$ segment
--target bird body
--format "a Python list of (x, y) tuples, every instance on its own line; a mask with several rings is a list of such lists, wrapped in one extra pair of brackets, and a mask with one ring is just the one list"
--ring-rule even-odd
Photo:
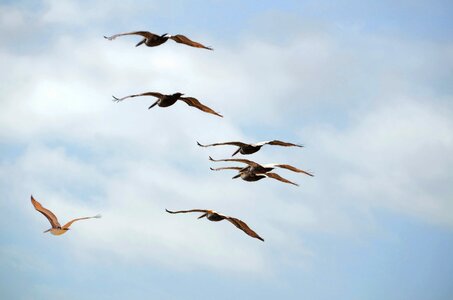
[(179, 92), (172, 94), (167, 95), (156, 92), (145, 92), (147, 93), (135, 94), (131, 95), (120, 98), (113, 96), (114, 102), (120, 102), (126, 99), (131, 98), (143, 96), (152, 96), (158, 99), (151, 105), (147, 108), (150, 109), (156, 105), (160, 107), (168, 107), (174, 104), (179, 100), (183, 101), (188, 105), (196, 108), (204, 112), (216, 115), (220, 117), (224, 117), (222, 115), (216, 112), (210, 108), (204, 105), (195, 98), (191, 97), (182, 97), (183, 93), (179, 93)]
[(45, 233), (49, 232), (53, 235), (61, 235), (65, 233), (70, 229), (69, 227), (75, 222), (81, 220), (95, 218), (100, 218), (101, 216), (102, 215), (98, 215), (90, 217), (83, 217), (74, 219), (61, 226), (56, 216), (49, 210), (43, 207), (39, 202), (35, 200), (33, 196), (31, 196), (31, 201), (34, 208), (46, 217), (50, 223), (52, 227), (44, 232)]
[(167, 212), (172, 214), (185, 213), (195, 212), (199, 212), (203, 213), (202, 215), (197, 218), (200, 219), (204, 217), (205, 217), (209, 220), (214, 222), (218, 222), (223, 220), (227, 220), (228, 221), (244, 232), (248, 235), (254, 238), (256, 238), (262, 241), (264, 241), (264, 239), (260, 237), (257, 233), (250, 229), (246, 223), (241, 220), (218, 213), (217, 212), (213, 210), (199, 209), (186, 210), (178, 211), (171, 211), (167, 209), (166, 210)]
[(170, 39), (174, 40), (175, 42), (184, 44), (192, 47), (199, 48), (203, 48), (209, 50), (214, 50), (210, 47), (207, 47), (197, 42), (191, 40), (185, 36), (180, 34), (174, 35), (169, 35), (166, 33), (162, 35), (158, 35), (147, 31), (137, 31), (133, 32), (123, 33), (113, 35), (109, 37), (104, 36), (105, 39), (112, 40), (116, 39), (118, 37), (128, 35), (138, 35), (144, 37), (140, 42), (136, 44), (136, 48), (137, 47), (143, 44), (149, 47), (153, 47), (158, 46), (166, 42)]
[(289, 146), (300, 147), (304, 147), (301, 145), (295, 144), (281, 141), (277, 140), (274, 140), (270, 141), (265, 141), (253, 144), (251, 144), (240, 142), (235, 141), (210, 144), (205, 145), (201, 144), (198, 141), (197, 144), (201, 147), (207, 147), (223, 145), (233, 145), (238, 147), (238, 149), (231, 155), (234, 156), (238, 153), (240, 153), (244, 155), (247, 155), (255, 153), (259, 151), (263, 146), (268, 144), (271, 145), (275, 145), (289, 147)]

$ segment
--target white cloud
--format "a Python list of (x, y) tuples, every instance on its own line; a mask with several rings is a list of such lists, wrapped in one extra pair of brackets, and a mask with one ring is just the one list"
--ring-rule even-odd
[[(305, 245), (300, 233), (305, 231), (335, 234), (354, 234), (372, 226), (372, 209), (380, 207), (419, 217), (427, 221), (451, 225), (451, 189), (446, 187), (452, 163), (448, 156), (452, 149), (452, 122), (447, 116), (451, 108), (433, 94), (427, 99), (407, 95), (410, 86), (402, 53), (378, 58), (383, 52), (366, 54), (376, 43), (387, 50), (394, 41), (360, 39), (362, 48), (352, 50), (333, 37), (306, 35), (285, 45), (274, 44), (250, 37), (234, 46), (213, 42), (217, 51), (211, 52), (171, 43), (156, 48), (134, 47), (133, 37), (110, 41), (91, 36), (81, 40), (67, 35), (49, 45), (48, 52), (31, 55), (17, 55), (4, 49), (0, 56), (11, 73), (1, 73), (2, 109), (0, 113), (0, 138), (7, 143), (24, 146), (25, 150), (16, 160), (6, 162), (0, 175), (10, 183), (11, 195), (24, 199), (24, 190), (32, 191), (43, 204), (65, 218), (103, 213), (104, 219), (77, 223), (70, 234), (72, 254), (81, 259), (94, 259), (168, 265), (180, 269), (199, 267), (269, 274), (273, 264), (268, 258), (280, 252), (279, 261), (295, 261), (303, 265), (303, 258), (315, 255)], [(199, 149), (194, 141), (255, 140), (254, 130), (242, 130), (253, 126), (258, 133), (263, 125), (309, 146), (302, 150), (267, 147), (255, 156), (259, 162), (286, 162), (315, 171), (317, 177), (309, 178), (281, 171), (281, 175), (300, 183), (301, 187), (297, 188), (270, 180), (253, 183), (231, 180), (232, 174), (227, 172), (209, 173), (208, 153), (216, 157), (231, 155), (232, 148)], [(178, 90), (195, 97), (225, 115), (224, 120), (179, 103), (167, 109), (158, 108), (146, 109), (152, 100), (145, 98), (115, 104), (110, 101), (112, 94), (119, 96), (152, 90), (170, 93)], [(241, 218), (266, 239), (265, 243), (249, 238), (228, 223), (211, 223), (191, 216), (167, 215), (163, 209), (188, 209), (196, 207), (213, 209)], [(74, 2), (62, 5), (52, 1), (44, 19), (50, 22), (64, 22), (81, 8)], [(41, 215), (35, 215), (33, 225), (46, 224)], [(378, 68), (369, 70), (370, 57), (377, 60)], [(22, 209), (22, 213), (31, 216), (36, 212)], [(389, 80), (386, 75), (393, 73), (398, 80)], [(425, 70), (417, 62), (415, 71)], [(312, 121), (304, 120), (313, 111)], [(325, 112), (331, 113), (333, 120), (326, 117)], [(417, 51), (415, 62), (421, 57)]]

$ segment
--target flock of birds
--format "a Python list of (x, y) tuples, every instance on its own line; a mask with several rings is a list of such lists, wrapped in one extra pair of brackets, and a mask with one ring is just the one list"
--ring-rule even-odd
[[(282, 177), (276, 173), (272, 172), (275, 168), (285, 169), (310, 176), (313, 176), (313, 174), (290, 165), (286, 164), (266, 164), (262, 165), (251, 160), (235, 158), (225, 159), (215, 159), (209, 157), (210, 161), (217, 162), (235, 162), (245, 164), (245, 167), (231, 166), (210, 169), (214, 171), (227, 170), (234, 170), (238, 172), (233, 178), (240, 178), (251, 182), (260, 180), (264, 178), (269, 178), (297, 186), (299, 185)], [(174, 104), (179, 100), (204, 112), (223, 117), (222, 115), (205, 105), (195, 98), (191, 97), (181, 97), (185, 94), (179, 93), (169, 94), (169, 95), (156, 92), (145, 92), (147, 93), (135, 94), (119, 98), (113, 96), (115, 102), (120, 102), (126, 99), (143, 96), (151, 96), (158, 99), (147, 109), (150, 109), (156, 105), (160, 107), (168, 107)], [(153, 47), (158, 46), (166, 42), (170, 39), (178, 43), (184, 44), (193, 47), (214, 50), (210, 47), (207, 47), (197, 42), (193, 41), (181, 34), (173, 35), (166, 34), (160, 35), (145, 31), (137, 31), (133, 32), (123, 33), (113, 35), (109, 37), (104, 36), (104, 38), (111, 41), (121, 36), (134, 35), (142, 36), (142, 40), (136, 44), (136, 47), (144, 44), (149, 47)], [(251, 237), (264, 241), (265, 240), (249, 227), (246, 223), (239, 219), (221, 214), (213, 210), (201, 209), (197, 209), (174, 211), (166, 210), (166, 212), (173, 214), (198, 212), (203, 214), (198, 219), (205, 217), (209, 220), (215, 222), (226, 220), (228, 221)], [(196, 143), (201, 147), (207, 147), (229, 145), (238, 147), (236, 151), (231, 155), (234, 156), (238, 153), (245, 155), (249, 155), (258, 152), (264, 145), (270, 145), (288, 147), (304, 147), (301, 145), (276, 140), (272, 140), (251, 144), (234, 141), (228, 142), (216, 143), (204, 145), (198, 142)], [(51, 228), (43, 232), (49, 232), (54, 235), (61, 235), (67, 232), (72, 224), (77, 221), (94, 218), (100, 218), (101, 215), (86, 217), (76, 218), (61, 226), (56, 216), (49, 210), (45, 208), (31, 195), (31, 201), (35, 209), (45, 216), (51, 224)]]

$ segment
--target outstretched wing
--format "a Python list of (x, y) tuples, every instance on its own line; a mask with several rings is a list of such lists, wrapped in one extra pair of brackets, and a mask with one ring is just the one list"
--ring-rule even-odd
[(105, 36), (103, 37), (109, 40), (113, 40), (120, 36), (131, 35), (139, 35), (149, 39), (151, 39), (157, 35), (147, 31), (137, 31), (133, 32), (123, 33), (113, 35), (109, 37)]
[(190, 97), (181, 97), (177, 100), (181, 100), (183, 101), (190, 106), (191, 106), (195, 107), (205, 112), (210, 113), (216, 115), (220, 117), (224, 117), (215, 111), (199, 102), (196, 98)]
[(283, 146), (287, 147), (291, 146), (300, 147), (304, 147), (301, 145), (295, 144), (281, 141), (279, 140), (274, 140), (270, 141), (265, 141), (254, 144), (256, 146), (262, 146), (266, 144), (272, 145)]
[(56, 228), (60, 227), (60, 225), (56, 216), (49, 210), (43, 207), (39, 202), (35, 200), (33, 196), (31, 196), (31, 201), (35, 209), (44, 215), (49, 221), (52, 227), (52, 228)]
[(94, 218), (101, 218), (101, 216), (99, 213), (98, 215), (90, 217), (83, 217), (74, 219), (70, 221), (64, 225), (63, 226), (62, 228), (64, 229), (68, 229), (72, 224), (73, 223), (77, 221), (82, 220)]
[(238, 228), (243, 231), (248, 235), (255, 238), (260, 239), (258, 240), (264, 241), (264, 239), (262, 238), (254, 231), (244, 222), (243, 221), (236, 218), (230, 217), (226, 217), (227, 220)]
[(119, 102), (124, 100), (128, 98), (138, 97), (143, 96), (152, 96), (158, 98), (162, 98), (164, 95), (160, 93), (154, 92), (145, 92), (147, 93), (135, 94), (131, 95), (120, 98), (118, 98), (114, 96), (111, 97), (115, 98), (112, 100), (115, 102)]
[(300, 186), (299, 185), (286, 179), (275, 173), (269, 172), (262, 174), (263, 175), (268, 176), (266, 177), (272, 178), (278, 180), (282, 182), (288, 183), (296, 186)]
[(224, 159), (216, 160), (209, 156), (209, 159), (212, 161), (218, 162), (221, 161), (231, 161), (244, 163), (248, 165), (253, 167), (257, 167), (262, 166), (257, 163), (246, 159)]
[(237, 167), (222, 167), (220, 168), (209, 168), (214, 171), (225, 170), (237, 170), (239, 171), (245, 168)]
[(314, 177), (314, 175), (308, 172), (297, 168), (290, 165), (284, 164), (267, 164), (263, 166), (270, 167), (277, 167), (290, 170), (294, 172), (301, 173), (303, 173), (310, 176)]
[(171, 36), (170, 39), (171, 39), (178, 43), (186, 44), (186, 45), (198, 48), (202, 48), (210, 50), (213, 50), (213, 48), (209, 47), (207, 47), (197, 42), (191, 40), (185, 36), (180, 34), (176, 34), (178, 35)]
[(208, 210), (198, 209), (187, 210), (175, 211), (171, 211), (167, 209), (166, 208), (166, 212), (173, 214), (182, 213), (199, 212), (205, 213), (209, 211)]
[(197, 141), (198, 146), (202, 147), (206, 147), (222, 145), (232, 145), (240, 147), (246, 146), (249, 145), (241, 142), (237, 142), (235, 141), (229, 142), (217, 143), (202, 145), (204, 144), (201, 144)]

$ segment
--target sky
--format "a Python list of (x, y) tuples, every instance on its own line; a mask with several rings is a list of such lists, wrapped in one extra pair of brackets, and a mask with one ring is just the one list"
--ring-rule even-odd
[[(453, 185), (453, 6), (450, 1), (222, 1), (32, 1), (0, 1), (0, 106), (0, 295), (2, 299), (270, 299), (453, 299)], [(299, 188), (269, 179), (252, 183), (234, 179), (231, 171), (213, 172), (208, 168), (228, 165), (208, 161), (208, 156), (218, 159), (231, 157), (235, 147), (200, 148), (195, 144), (237, 140), (251, 143), (275, 139), (304, 144), (303, 149), (267, 146), (249, 158), (261, 163), (287, 163), (314, 173), (314, 178), (278, 169), (280, 175), (300, 184)], [(115, 104), (111, 97), (150, 91), (167, 94), (179, 92), (192, 96), (224, 115), (222, 119), (179, 103), (167, 108), (146, 109), (154, 100), (146, 97)], [(213, 48), (214, 52), (170, 42), (156, 48), (134, 47), (140, 38), (130, 36), (107, 41), (102, 36), (137, 30), (184, 35)], [(169, 215), (166, 210), (205, 208), (242, 219), (266, 241), (252, 239), (227, 222), (215, 223), (196, 219), (197, 214)], [(102, 214), (103, 218), (78, 222), (63, 237), (42, 233), (50, 224), (30, 203), (31, 194), (64, 222), (75, 217)]]

